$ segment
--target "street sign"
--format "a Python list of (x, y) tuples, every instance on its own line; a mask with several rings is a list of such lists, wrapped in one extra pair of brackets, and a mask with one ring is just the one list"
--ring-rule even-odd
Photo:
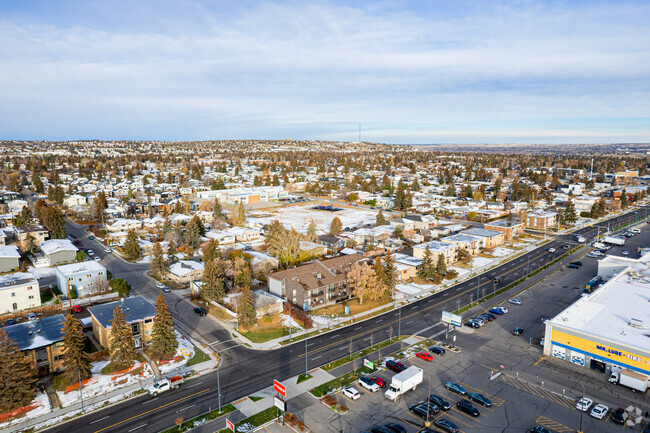
[(233, 423), (230, 420), (226, 419), (226, 427), (231, 429), (233, 432), (234, 433), (235, 431), (235, 427)]
[(366, 359), (364, 359), (364, 366), (369, 368), (374, 369), (374, 362), (372, 362)]
[(442, 311), (442, 322), (445, 323), (451, 324), (458, 327), (462, 326), (462, 317), (446, 311)]
[(278, 381), (274, 379), (273, 386), (274, 390), (284, 397), (286, 398), (287, 397), (286, 392), (286, 387)]
[(275, 396), (274, 399), (274, 405), (279, 409), (284, 412), (288, 411), (287, 410), (287, 403), (279, 397)]

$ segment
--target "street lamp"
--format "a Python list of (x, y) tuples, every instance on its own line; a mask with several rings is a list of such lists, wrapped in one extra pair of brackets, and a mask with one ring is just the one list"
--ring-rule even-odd
[[(578, 433), (583, 433), (582, 427), (583, 413), (584, 412), (581, 407), (580, 414), (580, 426), (577, 432)], [(583, 400), (585, 396), (585, 387), (583, 383), (581, 382), (580, 382), (583, 391), (582, 396)], [(584, 404), (584, 399), (583, 401), (583, 406)]]
[(81, 402), (81, 411), (84, 412), (85, 412), (84, 408), (83, 397), (81, 380), (80, 375), (80, 368), (78, 365), (78, 375), (79, 387)]
[(218, 402), (219, 410), (218, 408), (219, 414), (221, 411), (221, 401), (220, 386), (219, 367), (218, 365), (216, 369), (217, 377), (217, 382)]

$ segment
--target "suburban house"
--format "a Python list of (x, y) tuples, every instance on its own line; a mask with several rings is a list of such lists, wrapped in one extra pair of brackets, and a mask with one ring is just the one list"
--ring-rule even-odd
[(413, 228), (417, 230), (427, 229), (431, 227), (436, 225), (436, 217), (429, 215), (410, 214), (403, 217), (402, 219), (406, 221), (413, 221)]
[(312, 256), (312, 257), (325, 255), (327, 252), (327, 247), (321, 244), (313, 242), (305, 241), (300, 241), (299, 246), (300, 250)]
[(2, 245), (0, 248), (0, 273), (9, 272), (20, 268), (20, 260), (21, 256), (16, 245)]
[(11, 227), (14, 225), (16, 218), (14, 214), (8, 213), (9, 214), (4, 214), (0, 215), (0, 227), (4, 228), (7, 227)]
[(415, 226), (415, 221), (409, 219), (403, 218), (397, 218), (390, 220), (389, 225), (396, 228), (400, 227), (403, 231), (410, 230), (414, 230)]
[(345, 240), (335, 236), (327, 235), (322, 235), (318, 237), (319, 242), (323, 244), (327, 249), (329, 251), (336, 252), (345, 246)]
[(505, 234), (500, 231), (483, 229), (479, 228), (471, 228), (464, 231), (463, 234), (465, 234), (481, 238), (482, 242), (481, 244), (481, 248), (492, 248), (501, 245), (505, 242)]
[(142, 228), (142, 223), (140, 220), (130, 219), (116, 219), (106, 223), (106, 230), (109, 232), (125, 231), (134, 230), (138, 230)]
[(297, 267), (268, 275), (269, 291), (306, 310), (332, 304), (350, 297), (351, 293), (347, 288), (346, 280), (347, 272), (353, 264), (367, 260), (364, 256), (352, 254), (322, 261), (318, 260), (312, 261)]
[(235, 234), (227, 230), (219, 230), (221, 231), (214, 230), (210, 230), (204, 235), (207, 237), (218, 241), (220, 245), (234, 244), (236, 241)]
[(260, 230), (258, 228), (240, 227), (233, 227), (228, 229), (227, 228), (227, 232), (235, 236), (235, 240), (238, 242), (244, 242), (253, 240), (261, 238), (262, 235)]
[(151, 336), (153, 325), (153, 320), (156, 315), (156, 310), (155, 306), (140, 296), (121, 299), (122, 300), (95, 306), (88, 309), (92, 318), (92, 324), (93, 334), (97, 341), (105, 348), (110, 347), (110, 335), (112, 326), (113, 314), (116, 307), (119, 306), (124, 314), (126, 322), (131, 328), (133, 337), (134, 348), (139, 348), (151, 345)]
[(20, 350), (24, 353), (30, 364), (30, 371), (35, 376), (46, 376), (52, 373), (63, 371), (63, 353), (64, 349), (63, 340), (64, 336), (62, 330), (65, 320), (62, 314), (46, 317), (35, 320), (8, 326), (2, 328), (8, 335), (9, 338), (15, 342)]
[(555, 226), (558, 222), (558, 213), (553, 211), (544, 211), (541, 210), (529, 212), (526, 216), (526, 227), (541, 230), (547, 230)]
[(69, 284), (71, 290), (75, 290), (77, 295), (80, 297), (98, 293), (99, 291), (108, 287), (106, 268), (96, 261), (86, 261), (82, 262), (58, 266), (56, 268), (57, 284), (62, 293), (67, 294)]
[(164, 224), (165, 220), (166, 219), (159, 215), (154, 215), (153, 217), (144, 219), (143, 222), (145, 227), (149, 229), (153, 229), (162, 227)]
[(39, 284), (35, 277), (30, 273), (14, 273), (0, 276), (0, 313), (9, 313), (41, 306)]
[(431, 241), (413, 246), (413, 256), (417, 258), (422, 259), (427, 248), (430, 250), (433, 264), (437, 264), (439, 254), (443, 256), (447, 264), (452, 263), (456, 261), (456, 253), (458, 248), (457, 244), (438, 241)]
[(42, 242), (40, 248), (49, 267), (50, 266), (54, 266), (65, 263), (74, 262), (76, 259), (76, 255), (78, 248), (73, 245), (72, 242), (67, 239), (53, 239)]
[(278, 259), (265, 253), (252, 250), (246, 250), (245, 253), (251, 256), (251, 267), (254, 273), (265, 273), (273, 269), (276, 269), (279, 265)]
[(63, 199), (63, 205), (67, 207), (72, 207), (79, 206), (87, 204), (87, 202), (86, 197), (81, 195), (75, 194), (74, 194), (67, 197)]
[[(267, 315), (271, 316), (283, 312), (284, 300), (273, 294), (262, 290), (255, 290), (251, 292), (253, 296), (257, 319), (261, 318)], [(229, 302), (234, 303), (238, 303), (241, 295), (241, 292), (229, 296)]]
[(23, 225), (13, 227), (14, 235), (17, 243), (22, 251), (24, 251), (28, 244), (29, 237), (31, 237), (33, 245), (38, 246), (48, 237), (49, 233), (44, 226), (37, 224), (25, 224)]
[(395, 253), (393, 256), (395, 263), (398, 280), (403, 281), (416, 277), (420, 268), (422, 264), (422, 260), (406, 254), (399, 253)]
[(490, 230), (500, 231), (504, 233), (504, 237), (506, 241), (510, 241), (515, 237), (520, 235), (524, 233), (524, 224), (520, 222), (509, 221), (505, 219), (502, 219), (483, 224), (485, 229)]
[(204, 265), (205, 264), (189, 260), (182, 260), (175, 262), (170, 266), (168, 275), (170, 279), (181, 284), (192, 282), (190, 281), (201, 279), (204, 269)]
[(442, 242), (452, 243), (457, 245), (463, 249), (471, 255), (478, 254), (483, 243), (482, 238), (481, 238), (467, 234), (454, 234), (456, 235), (447, 236), (441, 239)]

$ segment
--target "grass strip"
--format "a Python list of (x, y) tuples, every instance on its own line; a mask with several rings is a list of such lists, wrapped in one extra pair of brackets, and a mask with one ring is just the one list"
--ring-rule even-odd
[(188, 431), (200, 425), (220, 417), (236, 410), (236, 408), (232, 404), (228, 404), (223, 406), (221, 412), (215, 410), (206, 413), (197, 417), (184, 421), (181, 425), (177, 425), (173, 427), (163, 431), (162, 433), (178, 433)]
[(396, 338), (385, 340), (379, 343), (367, 348), (357, 352), (352, 353), (352, 357), (349, 354), (322, 367), (324, 370), (329, 371), (335, 368), (339, 367), (359, 358), (363, 357), (367, 355), (390, 345), (394, 343), (398, 342), (406, 338), (406, 336), (401, 336), (400, 338)]

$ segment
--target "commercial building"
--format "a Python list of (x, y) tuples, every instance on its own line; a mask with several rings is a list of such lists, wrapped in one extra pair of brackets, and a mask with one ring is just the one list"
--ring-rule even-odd
[(126, 323), (131, 327), (134, 347), (138, 348), (150, 345), (153, 326), (153, 319), (156, 315), (156, 310), (155, 306), (140, 296), (136, 296), (113, 302), (92, 307), (88, 309), (92, 318), (92, 325), (93, 333), (98, 342), (105, 348), (110, 347), (110, 337), (112, 326), (113, 314), (116, 307), (119, 306), (124, 314)]
[(463, 234), (471, 235), (477, 237), (481, 239), (481, 248), (492, 248), (501, 245), (505, 242), (505, 235), (503, 232), (495, 230), (490, 230), (478, 228), (471, 228), (464, 231)]
[(590, 294), (585, 295), (555, 317), (546, 321), (544, 354), (582, 366), (589, 367), (603, 371), (620, 368), (632, 370), (650, 376), (650, 346), (647, 341), (650, 325), (650, 253), (638, 259), (621, 259), (618, 264), (616, 259), (607, 259), (599, 273), (603, 271), (606, 282)]
[(201, 191), (197, 192), (197, 197), (204, 200), (213, 200), (217, 197), (220, 202), (233, 205), (244, 204), (251, 204), (271, 202), (288, 197), (288, 193), (282, 186), (261, 186), (250, 188), (239, 188), (220, 190)]
[(39, 283), (33, 275), (29, 273), (14, 273), (0, 276), (0, 312), (7, 313), (38, 307), (41, 305)]

